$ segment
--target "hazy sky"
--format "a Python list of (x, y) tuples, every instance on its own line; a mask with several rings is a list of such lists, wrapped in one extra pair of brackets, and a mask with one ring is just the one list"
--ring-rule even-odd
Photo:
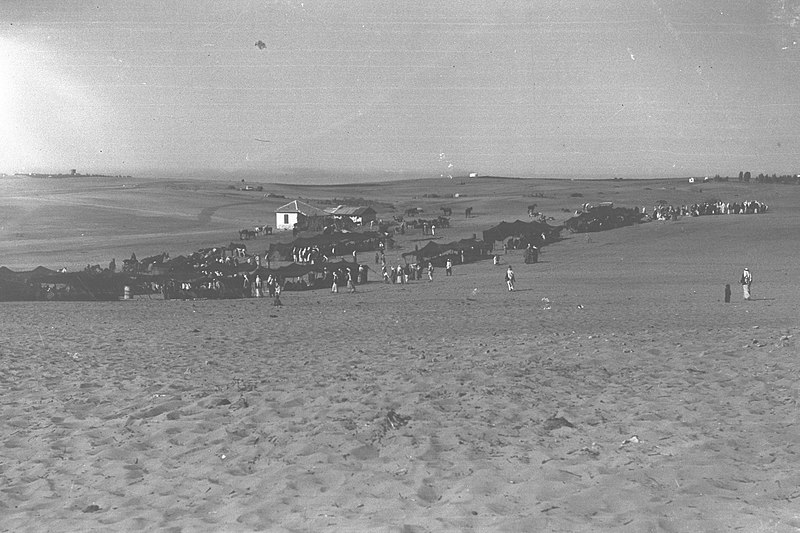
[(737, 175), (739, 170), (783, 173), (800, 171), (800, 0), (636, 0), (383, 2), (374, 0), (320, 1), (165, 1), (1, 0), (0, 15), (0, 172), (67, 171), (166, 175), (185, 169), (215, 173), (277, 171), (294, 168), (371, 171), (411, 171), (434, 175), (472, 172), (521, 175), (610, 174), (633, 176)]

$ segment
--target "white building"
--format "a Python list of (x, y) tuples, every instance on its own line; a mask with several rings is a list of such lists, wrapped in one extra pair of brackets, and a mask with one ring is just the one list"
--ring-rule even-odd
[(282, 230), (293, 229), (296, 224), (302, 226), (306, 218), (317, 216), (326, 216), (329, 214), (322, 210), (298, 200), (296, 200), (280, 207), (276, 211), (276, 230)]

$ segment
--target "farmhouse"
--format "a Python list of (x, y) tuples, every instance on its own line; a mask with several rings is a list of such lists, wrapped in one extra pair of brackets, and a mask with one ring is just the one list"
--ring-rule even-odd
[(325, 217), (330, 215), (323, 210), (300, 201), (296, 200), (280, 207), (276, 211), (276, 230), (283, 230), (292, 229), (296, 226), (303, 226), (308, 219), (314, 217)]
[(339, 205), (338, 207), (325, 209), (326, 212), (338, 220), (349, 218), (354, 224), (362, 225), (376, 220), (376, 211), (370, 207), (352, 207)]

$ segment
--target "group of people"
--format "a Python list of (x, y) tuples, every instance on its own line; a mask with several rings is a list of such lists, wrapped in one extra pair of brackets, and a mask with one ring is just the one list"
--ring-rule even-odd
[[(381, 268), (382, 277), (385, 283), (390, 284), (406, 284), (415, 280), (420, 281), (423, 277), (423, 273), (427, 274), (428, 281), (433, 281), (433, 276), (435, 269), (430, 261), (426, 268), (418, 263), (411, 263), (399, 264), (395, 267), (387, 266), (384, 261)], [(450, 271), (452, 276), (452, 264), (451, 262)]]
[[(685, 205), (675, 207), (671, 205), (658, 205), (654, 206), (650, 214), (651, 220), (666, 220), (675, 219), (679, 216), (697, 216), (731, 214), (757, 214), (764, 213), (768, 210), (768, 206), (764, 203), (760, 201), (727, 202), (717, 201), (692, 204), (691, 206)], [(642, 207), (642, 215), (648, 215), (646, 207)]]
[(314, 246), (310, 247), (292, 247), (292, 259), (295, 263), (302, 264), (316, 264), (317, 261), (321, 260), (327, 261), (327, 256), (324, 256), (318, 246)]

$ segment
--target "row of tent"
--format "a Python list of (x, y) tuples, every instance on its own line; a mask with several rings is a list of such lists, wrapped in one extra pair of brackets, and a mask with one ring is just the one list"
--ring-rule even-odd
[[(305, 264), (292, 263), (278, 268), (270, 268), (249, 262), (222, 266), (222, 278), (196, 268), (201, 258), (215, 254), (198, 252), (190, 257), (180, 256), (154, 265), (145, 272), (115, 272), (109, 271), (58, 272), (41, 266), (29, 271), (16, 272), (0, 266), (0, 301), (65, 299), (72, 300), (118, 300), (128, 286), (136, 292), (150, 290), (156, 286), (172, 282), (197, 285), (217, 281), (229, 287), (241, 287), (245, 273), (251, 281), (258, 274), (264, 281), (270, 275), (282, 279), (298, 279), (313, 273), (309, 278), (318, 279), (320, 273), (351, 269), (354, 275), (358, 272), (359, 264), (345, 261)], [(449, 258), (458, 264), (482, 260), (490, 257), (495, 242), (513, 238), (538, 248), (560, 239), (560, 233), (565, 227), (574, 232), (597, 231), (633, 224), (640, 221), (638, 209), (613, 208), (605, 210), (591, 210), (570, 219), (562, 226), (553, 226), (541, 221), (526, 221), (503, 222), (483, 232), (483, 241), (475, 237), (447, 243), (428, 242), (424, 247), (402, 254), (403, 258), (422, 264), (432, 263), (441, 268)], [(306, 247), (315, 247), (326, 250), (336, 246), (338, 256), (353, 251), (377, 250), (386, 237), (374, 232), (355, 233), (337, 232), (296, 239), (288, 244), (272, 243), (269, 251), (284, 259), (291, 259), (293, 250)], [(227, 297), (238, 297), (233, 289)]]
[(355, 262), (339, 261), (313, 265), (292, 263), (278, 268), (271, 268), (244, 263), (240, 264), (236, 273), (228, 273), (221, 277), (211, 276), (195, 270), (178, 270), (169, 272), (132, 274), (121, 272), (102, 271), (58, 272), (41, 266), (31, 271), (13, 271), (5, 267), (0, 267), (0, 301), (27, 301), (50, 300), (85, 301), (111, 301), (121, 299), (127, 291), (131, 294), (151, 294), (155, 287), (162, 287), (166, 284), (188, 285), (198, 287), (217, 280), (227, 297), (244, 297), (248, 292), (243, 282), (246, 276), (251, 283), (258, 274), (264, 281), (270, 276), (283, 280), (300, 278), (313, 273), (315, 278), (326, 272), (351, 270), (355, 277), (360, 266)]
[[(270, 256), (276, 256), (284, 260), (293, 260), (293, 249), (316, 248), (326, 255), (347, 255), (353, 252), (374, 251), (379, 249), (382, 242), (390, 247), (391, 243), (387, 243), (388, 238), (377, 232), (333, 232), (298, 238), (289, 243), (271, 243), (269, 250)], [(337, 253), (333, 254), (333, 247)]]
[(5, 267), (0, 267), (0, 301), (59, 300), (118, 300), (126, 286), (131, 286), (133, 282), (131, 276), (123, 273), (113, 273), (109, 271), (104, 271), (99, 273), (86, 271), (80, 272), (59, 272), (40, 266), (30, 271), (13, 271)]

